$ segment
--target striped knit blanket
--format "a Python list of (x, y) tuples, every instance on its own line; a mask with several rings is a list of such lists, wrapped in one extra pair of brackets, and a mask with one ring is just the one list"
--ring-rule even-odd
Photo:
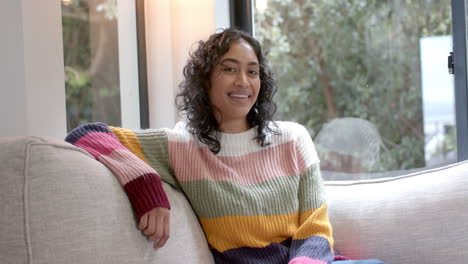
[(186, 124), (180, 121), (173, 129), (154, 129), (135, 131), (114, 127), (109, 127), (102, 123), (86, 124), (75, 129), (67, 136), (66, 141), (86, 150), (93, 156), (112, 170), (128, 195), (138, 217), (155, 207), (163, 207), (170, 208), (169, 202), (162, 188), (161, 179), (184, 192), (198, 217), (213, 253), (216, 263), (302, 263), (321, 264), (334, 261), (332, 231), (328, 217), (318, 159), (313, 143), (306, 129), (301, 125), (290, 122), (277, 122), (279, 135), (269, 134), (267, 138), (268, 146), (261, 148), (253, 138), (257, 135), (255, 128), (239, 134), (218, 133), (222, 150), (216, 155), (187, 131)]

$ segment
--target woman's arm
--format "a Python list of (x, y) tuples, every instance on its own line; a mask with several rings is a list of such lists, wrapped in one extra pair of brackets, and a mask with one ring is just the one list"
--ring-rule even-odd
[(305, 263), (330, 263), (334, 260), (332, 229), (328, 216), (323, 183), (320, 172), (319, 161), (314, 145), (307, 130), (302, 126), (295, 129), (296, 137), (296, 144), (299, 154), (299, 158), (298, 163), (300, 168), (303, 168), (300, 177), (298, 194), (299, 206), (299, 227), (293, 237), (290, 254), (290, 264)]
[(291, 246), (290, 259), (290, 264), (305, 263), (331, 263), (334, 259), (332, 229), (328, 216), (327, 209), (323, 193), (323, 186), (321, 178), (319, 165), (316, 164), (309, 167), (301, 176), (299, 189), (300, 221), (300, 225), (293, 238)]
[[(148, 165), (143, 154), (134, 153), (124, 146), (119, 139), (108, 126), (102, 123), (92, 123), (83, 125), (72, 130), (67, 136), (65, 140), (70, 143), (85, 150), (111, 170), (117, 178), (127, 194), (140, 222), (139, 226), (150, 239), (154, 240), (158, 240), (155, 246), (160, 247), (166, 242), (169, 236), (169, 213), (170, 205), (165, 192), (162, 187), (162, 183), (159, 175), (152, 167)], [(137, 142), (129, 145), (130, 136), (127, 139), (127, 145), (136, 150), (138, 149)]]

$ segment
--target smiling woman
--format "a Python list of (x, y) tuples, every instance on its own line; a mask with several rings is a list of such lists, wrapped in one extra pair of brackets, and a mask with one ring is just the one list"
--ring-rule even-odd
[[(247, 33), (233, 29), (225, 31), (221, 34), (214, 34), (206, 41), (199, 41), (197, 49), (191, 54), (188, 62), (184, 69), (184, 80), (180, 85), (180, 91), (177, 96), (176, 101), (179, 111), (186, 113), (189, 130), (197, 137), (199, 141), (207, 145), (215, 153), (219, 152), (220, 145), (216, 131), (222, 131), (221, 126), (225, 126), (226, 132), (241, 131), (255, 127), (258, 134), (255, 139), (264, 147), (267, 132), (274, 132), (267, 124), (273, 117), (276, 110), (276, 106), (273, 101), (273, 97), (277, 89), (275, 80), (259, 43)], [(246, 95), (251, 95), (247, 99), (239, 98)], [(234, 125), (241, 124), (240, 128)]]
[[(84, 149), (112, 170), (127, 193), (135, 209), (139, 222), (139, 227), (157, 249), (164, 246), (169, 238), (170, 228), (170, 205), (162, 185), (162, 180), (183, 191), (197, 215), (213, 254), (216, 263), (296, 264), (301, 263), (327, 264), (347, 258), (335, 254), (333, 237), (326, 204), (318, 157), (313, 143), (306, 129), (300, 123), (272, 121), (275, 108), (272, 99), (276, 86), (259, 43), (247, 33), (232, 28), (214, 34), (206, 41), (200, 41), (184, 69), (184, 82), (180, 85), (179, 108), (187, 113), (187, 122), (180, 122), (172, 129), (157, 129), (136, 131), (108, 126), (102, 123), (88, 124), (75, 129), (65, 138), (69, 142)], [(373, 260), (344, 262), (378, 264), (383, 262)]]

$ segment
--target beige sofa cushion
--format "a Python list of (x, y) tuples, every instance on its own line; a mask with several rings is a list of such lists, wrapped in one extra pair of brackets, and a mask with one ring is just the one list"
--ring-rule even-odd
[(334, 228), (335, 246), (342, 254), (352, 258), (378, 258), (389, 264), (429, 264), (452, 263), (468, 263), (468, 161), (444, 167), (394, 178), (351, 182), (327, 182), (327, 188), (330, 218)]
[(110, 170), (92, 158), (87, 153), (60, 140), (33, 137), (0, 139), (0, 196), (1, 204), (0, 229), (0, 263), (52, 263), (212, 263), (213, 259), (200, 226), (184, 195), (174, 190), (168, 185), (164, 186), (173, 208), (171, 212), (171, 237), (165, 247), (155, 250), (137, 228), (129, 202), (124, 192)]

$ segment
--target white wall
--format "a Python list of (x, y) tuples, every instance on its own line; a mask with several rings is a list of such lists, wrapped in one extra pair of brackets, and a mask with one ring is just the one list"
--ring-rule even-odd
[(0, 126), (0, 136), (14, 135), (22, 131), (27, 131), (26, 112), (25, 87), (24, 75), (25, 77), (24, 66), (24, 56), (22, 46), (18, 46), (18, 43), (23, 43), (22, 12), (21, 2), (9, 1), (4, 1), (0, 10), (0, 30), (2, 37), (0, 44)]
[(64, 138), (66, 131), (65, 102), (63, 63), (63, 56), (60, 3), (56, 1), (18, 0), (14, 1), (1, 1), (0, 6), (0, 30), (2, 37), (0, 44), (0, 136), (13, 136), (36, 135)]
[(138, 72), (137, 32), (136, 31), (136, 8), (133, 0), (119, 0), (117, 3), (118, 40), (119, 62), (119, 74), (121, 102), (121, 115), (122, 127), (130, 129), (140, 129), (140, 114)]
[(200, 40), (208, 38), (215, 31), (214, 0), (161, 0), (159, 1), (147, 1), (145, 6), (146, 14), (147, 49), (148, 76), (149, 90), (150, 125), (151, 128), (166, 127), (173, 127), (178, 119), (174, 105), (174, 98), (177, 93), (179, 84), (182, 80), (182, 70), (188, 58), (188, 54), (194, 43)]
[(229, 0), (216, 0), (214, 1), (215, 13), (215, 29), (222, 29), (229, 28), (230, 26), (230, 15), (229, 4)]

